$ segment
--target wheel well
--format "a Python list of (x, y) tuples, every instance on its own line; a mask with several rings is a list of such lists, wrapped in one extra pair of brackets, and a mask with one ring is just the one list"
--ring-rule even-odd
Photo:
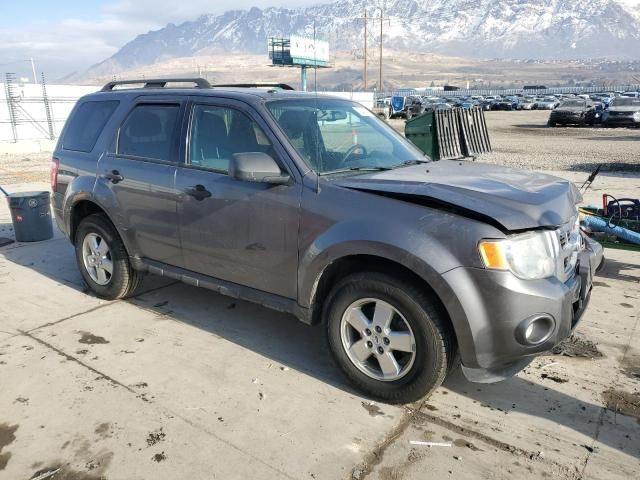
[(71, 215), (70, 230), (70, 239), (75, 245), (76, 230), (82, 220), (90, 215), (99, 213), (106, 214), (103, 209), (96, 204), (88, 200), (83, 200), (74, 205)]
[(378, 272), (387, 274), (419, 286), (430, 293), (431, 297), (447, 322), (455, 339), (455, 334), (452, 322), (444, 305), (435, 291), (425, 280), (410, 269), (398, 263), (388, 259), (371, 255), (352, 255), (338, 259), (325, 268), (321, 275), (311, 303), (312, 307), (312, 324), (321, 323), (326, 298), (336, 282), (348, 275), (360, 272)]

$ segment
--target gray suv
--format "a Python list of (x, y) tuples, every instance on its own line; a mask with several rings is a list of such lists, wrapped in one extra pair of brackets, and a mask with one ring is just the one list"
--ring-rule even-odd
[(99, 92), (85, 96), (76, 104), (55, 149), (51, 173), (55, 218), (74, 246), (80, 271), (90, 290), (103, 299), (119, 299), (132, 295), (146, 271), (292, 314), (307, 324), (318, 324), (326, 333), (329, 350), (348, 378), (368, 395), (390, 402), (412, 402), (437, 388), (460, 358), (465, 375), (474, 382), (495, 382), (519, 372), (537, 354), (548, 351), (572, 332), (589, 302), (593, 272), (602, 260), (602, 249), (580, 233), (576, 206), (581, 194), (571, 182), (542, 174), (471, 162), (449, 161), (433, 162), (363, 106), (347, 100), (279, 89), (217, 88), (198, 78), (194, 87), (169, 88), (169, 79), (109, 83)]

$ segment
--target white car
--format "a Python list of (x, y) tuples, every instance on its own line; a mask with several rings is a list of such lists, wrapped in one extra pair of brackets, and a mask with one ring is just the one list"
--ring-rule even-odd
[(537, 98), (535, 104), (537, 109), (544, 110), (553, 110), (559, 103), (558, 99), (554, 97), (545, 97), (543, 98)]

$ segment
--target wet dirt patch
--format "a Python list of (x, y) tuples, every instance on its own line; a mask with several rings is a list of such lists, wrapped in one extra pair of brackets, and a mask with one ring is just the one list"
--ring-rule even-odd
[(111, 437), (111, 424), (107, 422), (98, 425), (94, 431), (100, 438), (105, 439)]
[(19, 426), (20, 425), (9, 425), (6, 423), (0, 423), (0, 452), (2, 452), (3, 448), (11, 444), (15, 439), (15, 433)]
[(374, 417), (377, 416), (384, 415), (384, 413), (380, 408), (379, 406), (372, 403), (364, 402), (360, 403), (364, 409), (369, 413), (369, 415)]
[(628, 357), (621, 363), (622, 372), (630, 378), (637, 380), (640, 380), (640, 357)]
[(461, 438), (459, 438), (453, 441), (453, 445), (457, 447), (468, 448), (473, 451), (483, 451), (483, 450), (475, 446), (473, 443)]
[(606, 408), (617, 413), (640, 419), (640, 393), (632, 393), (617, 389), (610, 389), (603, 392), (602, 395)]
[(165, 452), (163, 451), (159, 453), (154, 454), (152, 458), (155, 462), (159, 463), (167, 459)]
[(4, 470), (10, 459), (12, 455), (11, 452), (6, 452), (2, 454), (0, 454), (0, 471)]
[(599, 350), (594, 342), (577, 336), (571, 336), (552, 349), (551, 354), (576, 358), (586, 358), (584, 359), (600, 358), (604, 356)]
[(78, 342), (84, 344), (92, 345), (97, 344), (106, 344), (111, 343), (103, 337), (94, 335), (89, 332), (80, 331), (79, 333), (81, 336)]
[(165, 439), (166, 435), (163, 431), (161, 427), (160, 429), (154, 432), (149, 433), (146, 440), (148, 446), (150, 447), (157, 444)]

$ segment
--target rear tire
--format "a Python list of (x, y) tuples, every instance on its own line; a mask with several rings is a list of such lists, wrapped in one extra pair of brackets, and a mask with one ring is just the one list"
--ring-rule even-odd
[[(76, 260), (85, 283), (96, 296), (108, 300), (114, 300), (128, 297), (136, 290), (142, 279), (141, 273), (133, 269), (130, 263), (128, 254), (122, 241), (114, 226), (104, 214), (92, 214), (83, 219), (77, 229), (75, 239)], [(90, 244), (97, 245), (96, 249)]]
[[(364, 272), (347, 276), (336, 285), (328, 296), (324, 316), (324, 320), (329, 347), (336, 362), (348, 379), (358, 388), (373, 397), (391, 403), (405, 403), (415, 401), (429, 395), (440, 386), (457, 360), (454, 336), (439, 307), (422, 288), (418, 288), (410, 282), (386, 274), (374, 272)], [(382, 312), (392, 311), (388, 328), (384, 328), (378, 333), (376, 319), (385, 317), (373, 315), (380, 307)], [(385, 378), (384, 363), (388, 366), (389, 358), (396, 360), (393, 372)], [(411, 347), (396, 342), (401, 337), (407, 339), (406, 334), (412, 335)], [(365, 319), (359, 328), (353, 328), (352, 322), (347, 319)], [(354, 360), (353, 350), (358, 352), (357, 357), (363, 361)], [(363, 352), (356, 348), (361, 340)], [(371, 333), (366, 333), (367, 327)]]

